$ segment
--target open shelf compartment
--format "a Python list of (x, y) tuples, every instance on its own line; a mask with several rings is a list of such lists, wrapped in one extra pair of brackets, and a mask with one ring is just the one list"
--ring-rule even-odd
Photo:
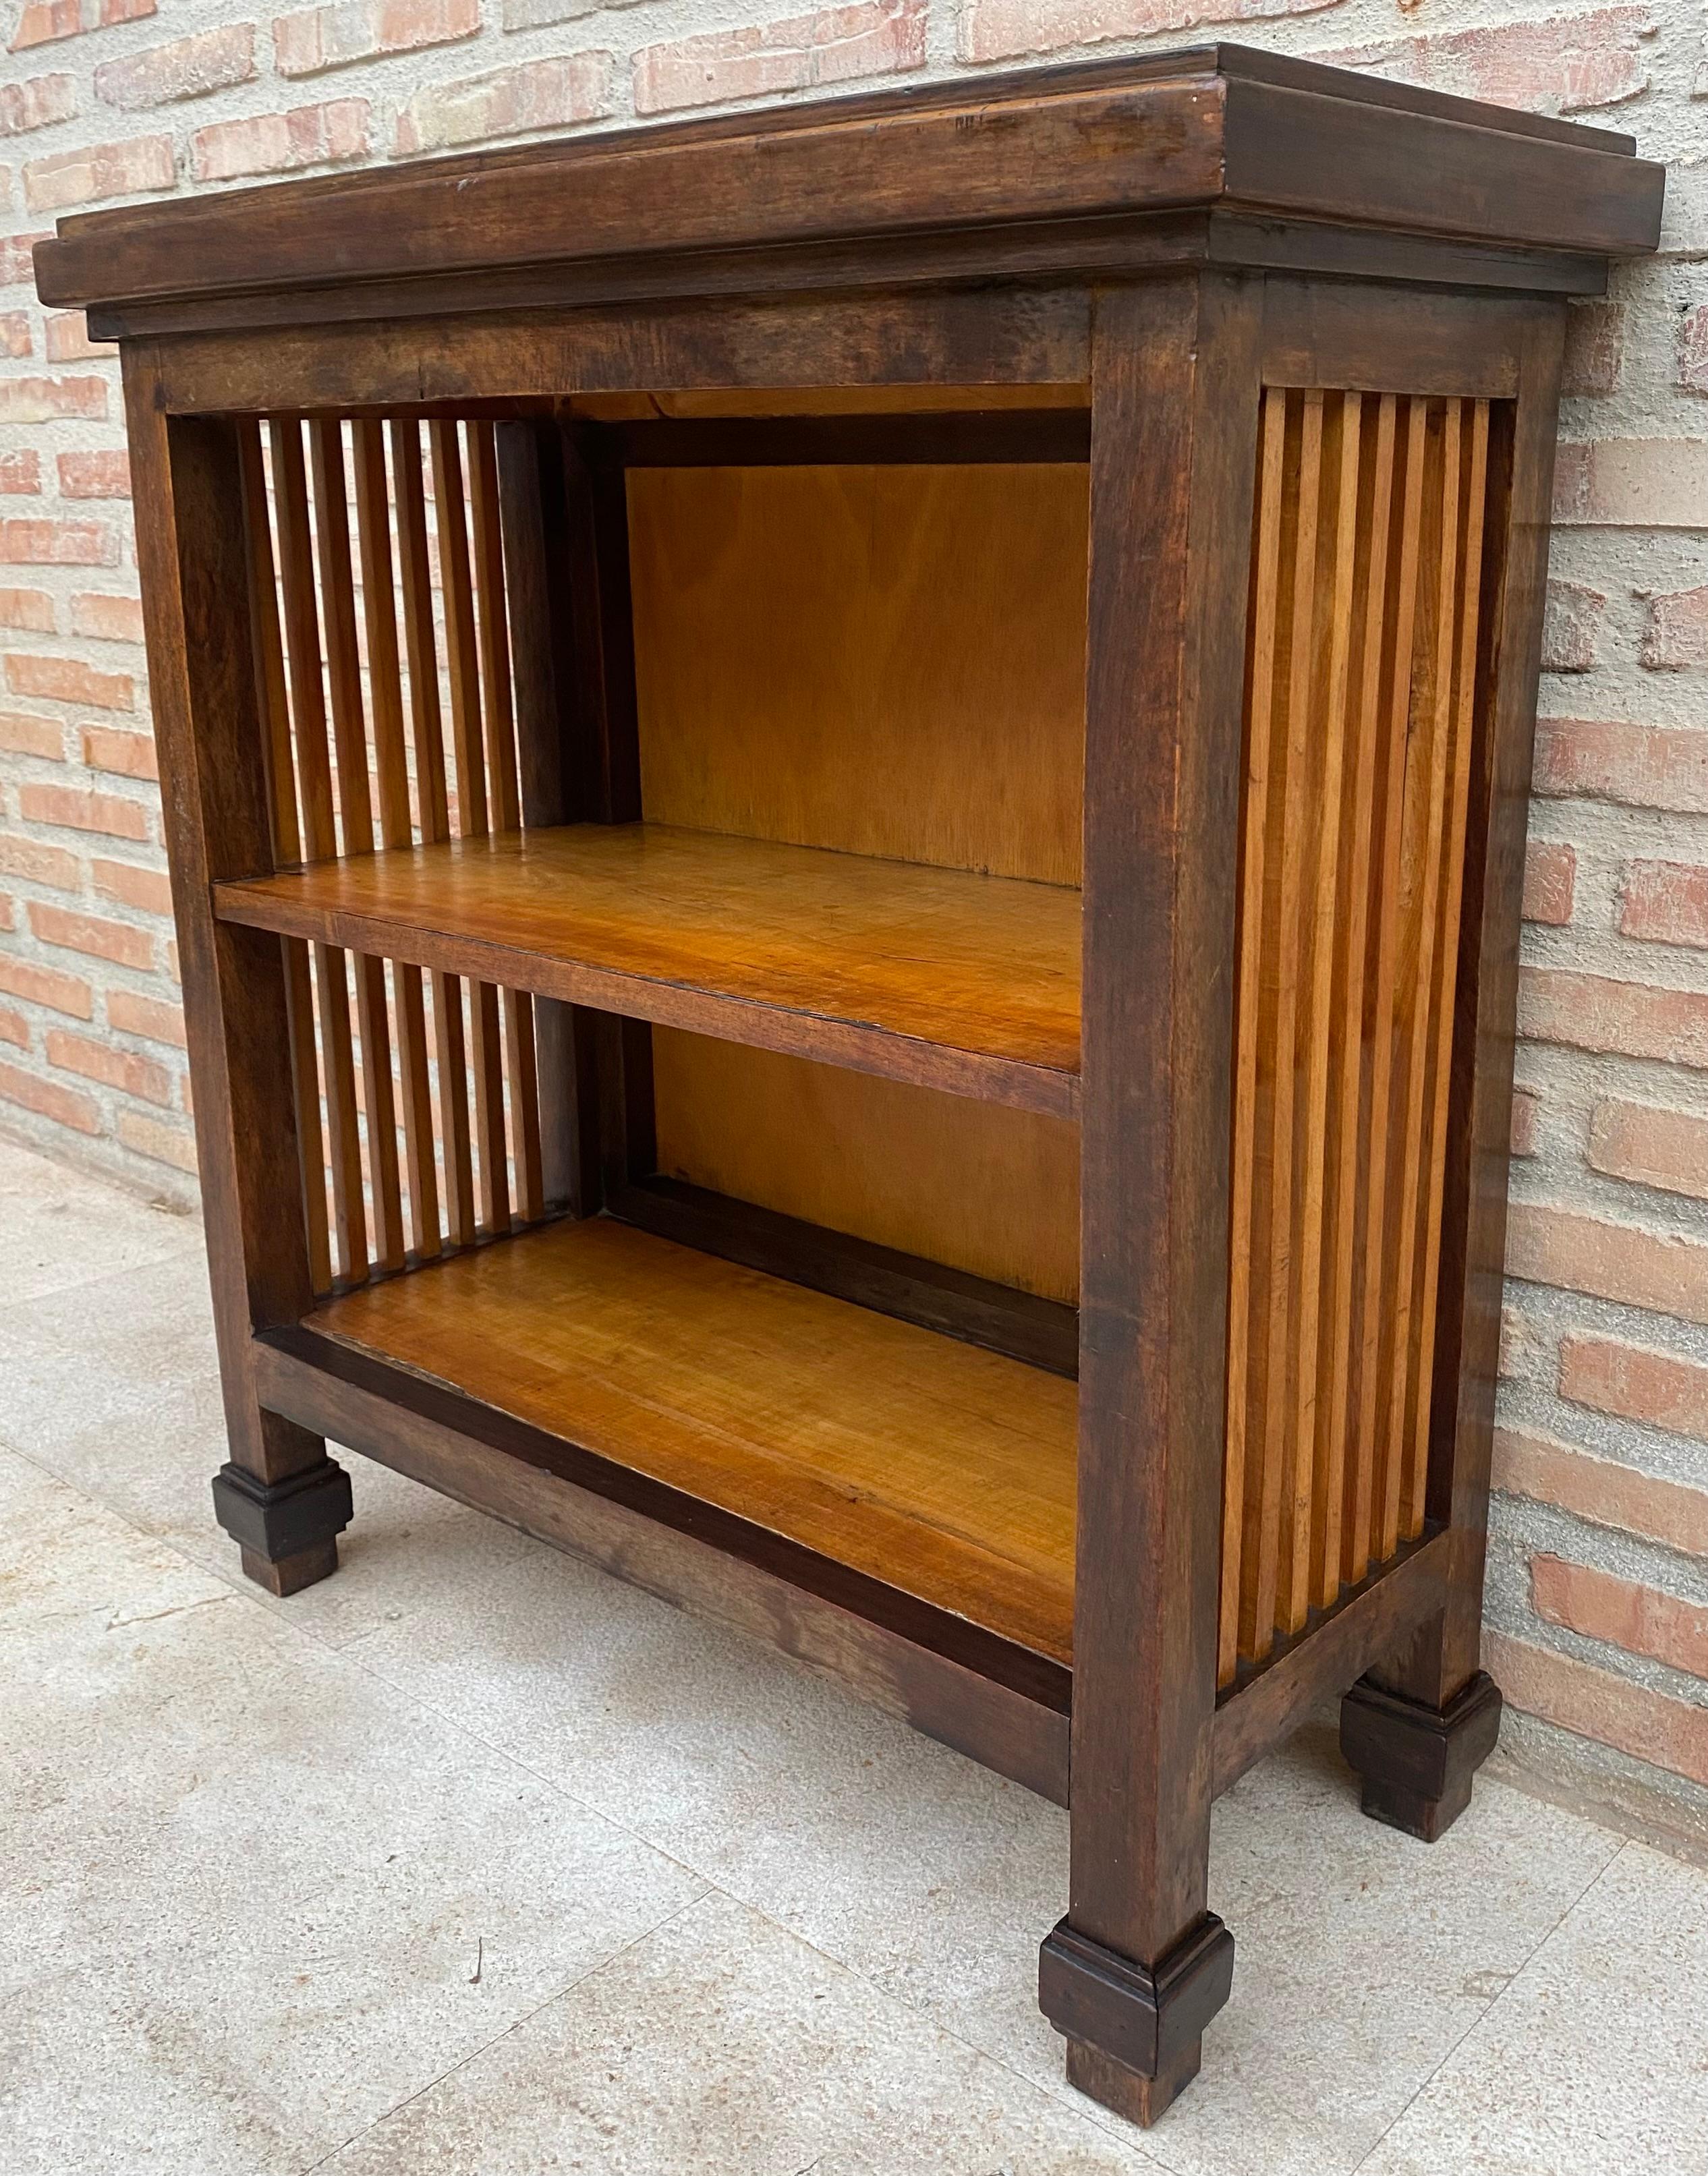
[(603, 1218), (557, 1223), (325, 1302), (304, 1328), (397, 1364), (624, 1468), (1051, 1662), (1071, 1660), (1076, 1390), (1069, 1380)]

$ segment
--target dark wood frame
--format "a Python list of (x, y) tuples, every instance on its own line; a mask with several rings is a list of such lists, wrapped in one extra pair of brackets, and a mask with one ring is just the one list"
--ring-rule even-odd
[[(36, 252), (41, 292), (122, 343), (148, 637), (231, 1453), (215, 1497), (251, 1573), (281, 1595), (329, 1571), (351, 1504), (328, 1436), (851, 1679), (861, 1694), (1058, 1801), (1072, 1803), (1070, 1908), (1043, 1946), (1041, 1994), (1085, 2091), (1149, 2123), (1197, 2070), (1202, 2028), (1227, 1995), (1232, 1939), (1206, 1908), (1210, 1802), (1322, 1697), (1351, 1688), (1343, 1739), (1373, 1814), (1433, 1837), (1463, 1805), (1499, 1711), (1477, 1655), (1504, 1238), (1520, 895), (1565, 294), (1599, 291), (1607, 257), (1654, 246), (1660, 180), (1622, 139), (1229, 47), (516, 151), (72, 220)], [(655, 463), (1089, 459), (1091, 531), (1085, 828), (1083, 1288), (1080, 1314), (650, 1178), (650, 1029), (537, 984), (547, 1200), (579, 1216), (602, 1210), (1080, 1378), (1081, 1450), (1074, 1667), (1067, 1668), (312, 1330), (280, 941), (215, 911), (215, 886), (271, 873), (234, 417), (309, 411), (498, 414), (525, 822), (623, 821), (639, 813), (623, 471)], [(1242, 662), (1259, 391), (1266, 384), (1485, 397), (1512, 405), (1480, 660), (1490, 721), (1471, 785), (1426, 1533), (1217, 1695), (1216, 1628)], [(572, 416), (578, 399), (626, 391), (941, 385), (1049, 389), (1053, 405), (1030, 412), (617, 422)]]

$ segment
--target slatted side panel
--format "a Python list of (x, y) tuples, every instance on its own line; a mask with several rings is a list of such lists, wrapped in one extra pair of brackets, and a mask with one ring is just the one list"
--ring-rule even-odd
[[(517, 747), (492, 427), (484, 422), (343, 420), (286, 416), (241, 426), (258, 666), (267, 725), (275, 858), (286, 865), (516, 827), (520, 820)], [(341, 1288), (502, 1232), (543, 1214), (533, 1000), (528, 995), (334, 948), (284, 939), (312, 1273), (318, 1292)]]
[(1489, 403), (1271, 389), (1263, 400), (1251, 587), (1234, 1062), (1228, 1388), (1220, 1651), (1221, 1683), (1264, 1656), (1422, 1530), (1466, 823), (1475, 743), (1491, 420)]

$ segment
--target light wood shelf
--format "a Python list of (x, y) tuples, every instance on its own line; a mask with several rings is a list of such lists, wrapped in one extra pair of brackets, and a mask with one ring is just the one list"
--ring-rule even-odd
[(1080, 894), (1071, 888), (647, 824), (538, 829), (348, 857), (215, 887), (221, 918), (982, 1099), (1066, 1117), (1078, 1110)]
[(399, 1363), (633, 1471), (645, 1474), (1058, 1662), (1070, 1661), (1073, 1616), (1076, 1387), (1031, 1368), (603, 1218), (557, 1223), (330, 1300), (310, 1316), (306, 1327)]

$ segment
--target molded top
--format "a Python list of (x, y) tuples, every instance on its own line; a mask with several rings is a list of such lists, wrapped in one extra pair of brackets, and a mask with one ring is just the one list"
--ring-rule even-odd
[(217, 297), (301, 291), (304, 320), (329, 289), (373, 285), (378, 313), (402, 283), (415, 291), (451, 275), (522, 268), (682, 261), (677, 291), (694, 292), (693, 261), (710, 253), (834, 244), (873, 256), (902, 237), (1047, 227), (1055, 268), (1073, 269), (1073, 244), (1059, 223), (1216, 212), (1595, 258), (1646, 253), (1658, 242), (1663, 168), (1635, 158), (1631, 138), (1236, 46), (1215, 45), (1145, 57), (936, 82), (880, 94), (561, 140), (72, 216), (35, 253), (43, 302), (132, 312), (175, 302), (178, 323)]

